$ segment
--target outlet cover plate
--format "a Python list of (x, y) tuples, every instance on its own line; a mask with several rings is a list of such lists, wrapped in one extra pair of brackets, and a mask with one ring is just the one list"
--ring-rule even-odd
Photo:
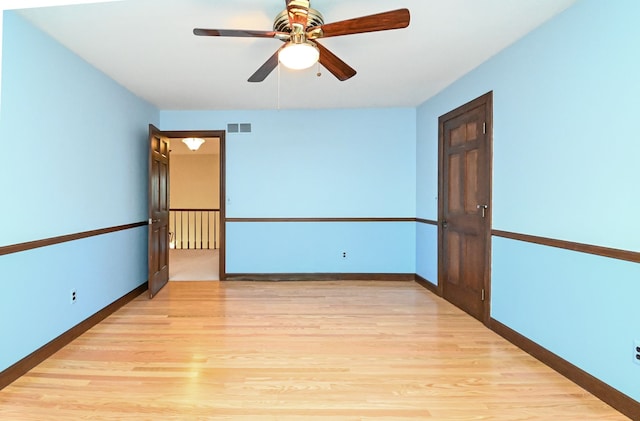
[(634, 363), (640, 365), (640, 340), (635, 340), (634, 342), (633, 355), (633, 359)]

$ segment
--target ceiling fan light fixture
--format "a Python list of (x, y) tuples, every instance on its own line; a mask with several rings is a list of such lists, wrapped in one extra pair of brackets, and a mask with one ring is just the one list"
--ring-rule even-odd
[(320, 53), (317, 47), (312, 42), (304, 42), (302, 43), (291, 43), (283, 48), (278, 54), (279, 60), (285, 67), (295, 70), (300, 70), (309, 68), (318, 62)]
[(194, 151), (198, 150), (201, 145), (205, 143), (205, 139), (201, 138), (195, 138), (191, 137), (193, 138), (185, 138), (181, 141), (191, 150)]

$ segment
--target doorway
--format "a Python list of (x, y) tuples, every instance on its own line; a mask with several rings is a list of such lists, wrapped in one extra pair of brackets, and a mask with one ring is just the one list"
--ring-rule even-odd
[[(200, 280), (225, 280), (225, 131), (166, 131), (161, 133), (169, 139), (171, 163), (169, 171), (170, 175), (169, 198), (170, 205), (169, 220), (169, 281)], [(181, 140), (190, 137), (204, 139), (204, 143), (195, 151), (190, 150)]]
[(438, 281), (439, 292), (446, 299), (484, 323), (488, 325), (490, 314), (490, 265), (492, 166), (492, 91), (444, 115), (439, 118), (439, 176)]

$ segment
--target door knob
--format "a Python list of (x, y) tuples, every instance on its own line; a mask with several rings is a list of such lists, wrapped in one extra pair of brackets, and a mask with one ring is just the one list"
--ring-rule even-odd
[(477, 205), (477, 209), (481, 209), (482, 213), (482, 217), (485, 218), (486, 216), (486, 210), (488, 209), (488, 205), (484, 204), (485, 205)]
[(448, 227), (448, 222), (447, 220), (443, 220), (442, 223), (442, 228), (445, 229)]

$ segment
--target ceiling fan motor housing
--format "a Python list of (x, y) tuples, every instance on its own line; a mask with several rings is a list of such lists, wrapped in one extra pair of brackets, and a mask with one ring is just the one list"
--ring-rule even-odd
[[(284, 10), (276, 16), (273, 26), (273, 30), (279, 32), (287, 32), (287, 33), (292, 31), (289, 21), (288, 10)], [(315, 9), (309, 8), (308, 11), (308, 19), (307, 28), (310, 28), (323, 25), (324, 23), (324, 19), (321, 13)]]

